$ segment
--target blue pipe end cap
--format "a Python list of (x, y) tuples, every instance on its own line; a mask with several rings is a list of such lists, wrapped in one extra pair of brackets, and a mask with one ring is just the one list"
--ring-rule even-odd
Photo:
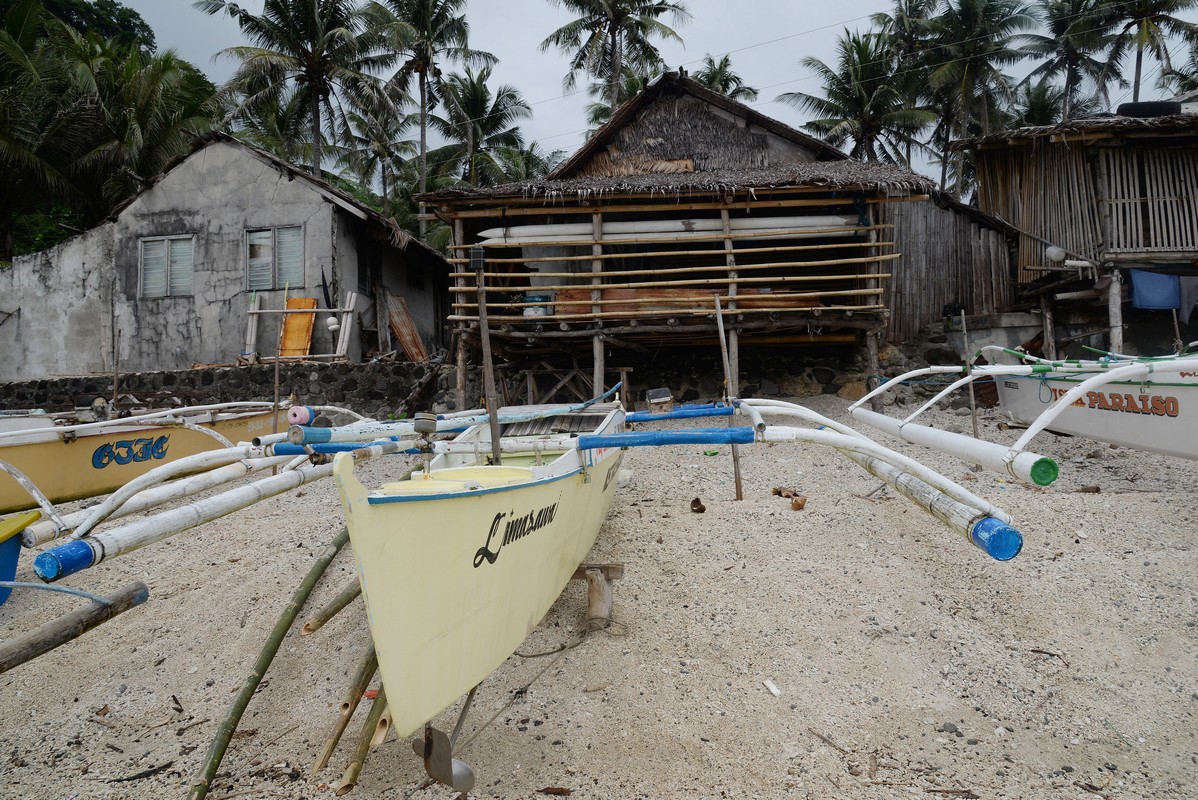
[(75, 540), (53, 548), (36, 556), (33, 566), (35, 574), (43, 581), (51, 582), (91, 567), (95, 558), (93, 549), (87, 541)]
[(971, 538), (974, 544), (996, 560), (1005, 561), (1013, 559), (1021, 551), (1023, 544), (1022, 534), (1015, 528), (993, 517), (987, 517), (974, 524), (970, 532)]

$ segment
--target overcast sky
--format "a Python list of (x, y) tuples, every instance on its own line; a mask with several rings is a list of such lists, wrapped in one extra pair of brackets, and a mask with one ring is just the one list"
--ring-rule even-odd
[[(752, 105), (762, 113), (797, 127), (805, 120), (795, 108), (773, 101), (780, 93), (797, 91), (819, 95), (821, 86), (799, 62), (807, 54), (835, 66), (835, 38), (845, 29), (867, 29), (870, 14), (893, 9), (893, 0), (685, 0), (693, 18), (675, 27), (686, 44), (658, 43), (668, 66), (695, 71), (705, 54), (730, 55), (734, 70), (751, 86), (760, 90), (760, 99)], [(557, 51), (539, 52), (538, 44), (571, 17), (545, 0), (469, 0), (467, 14), (471, 27), (471, 47), (489, 51), (499, 58), (492, 81), (516, 86), (533, 108), (533, 118), (520, 123), (527, 139), (539, 141), (546, 150), (574, 151), (584, 140), (586, 95), (563, 96), (561, 81), (566, 71), (567, 57)], [(235, 63), (227, 58), (213, 59), (219, 50), (242, 43), (238, 26), (226, 16), (210, 16), (194, 9), (190, 0), (121, 0), (123, 4), (138, 11), (155, 32), (159, 49), (171, 48), (206, 72), (216, 84), (231, 75)], [(1156, 97), (1152, 84), (1158, 66), (1146, 60), (1147, 81), (1141, 99)], [(242, 0), (241, 5), (255, 13), (261, 12), (262, 0)], [(1174, 49), (1180, 61), (1186, 51), (1179, 43)], [(1114, 105), (1131, 98), (1113, 94)]]

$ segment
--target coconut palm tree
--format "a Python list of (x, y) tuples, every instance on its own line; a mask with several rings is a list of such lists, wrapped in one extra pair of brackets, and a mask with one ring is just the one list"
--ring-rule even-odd
[[(311, 163), (310, 125), (307, 119), (308, 107), (295, 86), (285, 88), (279, 96), (248, 106), (244, 97), (232, 92), (222, 92), (218, 96), (223, 103), (224, 129), (238, 139), (291, 163)], [(322, 141), (322, 149), (329, 143)]]
[(724, 55), (717, 63), (709, 53), (704, 58), (702, 67), (692, 74), (693, 79), (710, 89), (732, 99), (744, 102), (751, 102), (757, 99), (759, 94), (757, 89), (747, 85), (741, 77), (732, 70), (729, 55)]
[(586, 120), (589, 127), (588, 137), (611, 119), (614, 110), (642, 91), (654, 75), (664, 72), (666, 68), (664, 63), (659, 62), (656, 66), (645, 72), (635, 72), (626, 70), (617, 98), (617, 105), (613, 106), (603, 100), (609, 97), (608, 92), (609, 88), (606, 83), (596, 82), (591, 83), (587, 90), (588, 95), (596, 99), (586, 105)]
[(481, 162), (481, 169), (485, 175), (485, 185), (494, 185), (531, 180), (544, 177), (558, 167), (565, 157), (565, 151), (557, 150), (546, 153), (537, 142), (532, 142), (526, 147), (514, 147), (500, 146), (495, 148), (489, 153), (489, 157)]
[(362, 7), (351, 0), (264, 0), (262, 13), (255, 15), (229, 0), (196, 0), (192, 5), (208, 14), (224, 13), (236, 20), (251, 45), (228, 48), (218, 54), (240, 60), (240, 64), (226, 88), (240, 92), (245, 101), (238, 113), (250, 113), (256, 105), (278, 106), (287, 86), (293, 86), (307, 108), (306, 116), (311, 126), (311, 172), (320, 176), (323, 124), (334, 122), (339, 109), (338, 91), (357, 98), (380, 95), (376, 73), (393, 63), (393, 56), (382, 50), (376, 32), (366, 27)]
[(443, 82), (444, 105), (448, 113), (444, 116), (434, 116), (431, 121), (440, 134), (456, 146), (464, 180), (474, 186), (480, 183), (479, 162), (497, 147), (520, 148), (524, 143), (517, 124), (519, 120), (531, 117), (531, 109), (516, 88), (506, 84), (498, 86), (493, 94), (488, 84), (491, 74), (491, 66), (480, 68), (477, 74), (468, 68), (464, 74), (449, 74)]
[(407, 92), (413, 78), (417, 81), (420, 137), (419, 192), (427, 192), (430, 173), (427, 134), (431, 111), (438, 104), (442, 90), (442, 63), (458, 63), (470, 67), (491, 66), (497, 61), (492, 54), (469, 48), (469, 25), (465, 15), (466, 0), (383, 0), (375, 6), (375, 22), (388, 37), (388, 49), (399, 58), (400, 68), (390, 82)]
[(573, 90), (580, 72), (602, 81), (607, 85), (607, 99), (611, 108), (618, 107), (624, 79), (628, 72), (644, 72), (647, 65), (655, 65), (661, 62), (660, 53), (650, 40), (655, 38), (683, 42), (678, 34), (659, 19), (669, 14), (674, 25), (681, 24), (691, 17), (681, 0), (548, 0), (553, 4), (579, 16), (550, 34), (540, 45), (541, 52), (553, 48), (571, 55), (570, 69), (563, 81), (564, 90)]
[(377, 183), (381, 197), (381, 209), (386, 213), (394, 196), (399, 176), (406, 164), (418, 156), (418, 143), (409, 137), (419, 124), (419, 115), (415, 113), (403, 113), (402, 109), (408, 101), (406, 97), (396, 96), (386, 103), (348, 110), (343, 119), (342, 130), (339, 138), (342, 143), (340, 162), (366, 187), (373, 188)]
[(1047, 35), (1035, 33), (1027, 35), (1026, 51), (1047, 59), (1030, 73), (1027, 80), (1064, 75), (1061, 120), (1069, 121), (1082, 83), (1087, 79), (1093, 82), (1095, 89), (1094, 95), (1109, 103), (1107, 88), (1111, 82), (1123, 82), (1113, 62), (1099, 57), (1109, 52), (1115, 40), (1115, 21), (1109, 12), (1110, 0), (1040, 0), (1039, 8), (1047, 28)]
[[(940, 0), (895, 0), (891, 14), (877, 13), (870, 17), (877, 34), (887, 41), (889, 52), (895, 63), (894, 82), (908, 108), (925, 108), (933, 98), (929, 86), (931, 36), (929, 22), (933, 13), (940, 4)], [(914, 153), (915, 143), (910, 139), (905, 148), (905, 163), (910, 166)]]
[(115, 39), (104, 40), (93, 34), (84, 35), (68, 30), (64, 46), (78, 89), (96, 98), (103, 117), (88, 151), (73, 166), (90, 217), (97, 219), (107, 216), (116, 205), (142, 188), (146, 181), (162, 172), (172, 159), (187, 151), (190, 140), (189, 132), (202, 132), (215, 127), (218, 106), (214, 99), (215, 87), (197, 70), (170, 50), (148, 55)]
[(824, 97), (797, 92), (780, 95), (777, 100), (814, 114), (818, 117), (805, 125), (806, 129), (823, 137), (837, 147), (851, 142), (850, 155), (866, 160), (906, 163), (904, 154), (919, 132), (935, 120), (935, 115), (925, 109), (908, 107), (898, 84), (894, 79), (895, 65), (887, 38), (875, 34), (846, 31), (837, 41), (838, 62), (835, 69), (811, 55), (802, 59), (801, 65), (814, 72), (823, 85)]
[(1032, 7), (1018, 0), (947, 0), (943, 11), (929, 22), (934, 42), (933, 68), (930, 78), (932, 88), (948, 90), (960, 115), (957, 127), (959, 131), (968, 131), (974, 119), (979, 120), (982, 135), (990, 134), (989, 108), (1010, 100), (1013, 82), (1001, 71), (1027, 57), (1025, 31), (1036, 28), (1038, 21)]
[(1119, 29), (1112, 51), (1112, 61), (1117, 63), (1129, 48), (1135, 50), (1135, 62), (1132, 102), (1139, 102), (1143, 71), (1143, 57), (1146, 50), (1161, 64), (1162, 70), (1167, 71), (1172, 67), (1168, 46), (1169, 38), (1176, 36), (1193, 37), (1198, 34), (1198, 25), (1184, 21), (1178, 15), (1198, 8), (1198, 0), (1125, 0), (1110, 4)]
[(1192, 40), (1189, 44), (1188, 56), (1184, 64), (1176, 65), (1163, 71), (1157, 83), (1158, 88), (1178, 94), (1192, 92), (1198, 89), (1198, 42)]

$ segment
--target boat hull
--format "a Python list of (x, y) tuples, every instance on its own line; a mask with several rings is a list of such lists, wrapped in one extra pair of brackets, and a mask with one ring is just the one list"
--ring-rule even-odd
[[(202, 432), (182, 427), (166, 427), (146, 425), (84, 431), (75, 436), (63, 436), (52, 427), (33, 430), (13, 443), (0, 446), (0, 459), (22, 472), (54, 503), (82, 499), (109, 493), (163, 463), (225, 446), (219, 440)], [(235, 444), (272, 432), (274, 411), (220, 415), (213, 423), (202, 423)], [(13, 477), (0, 471), (0, 514), (34, 508), (38, 505)], [(285, 412), (279, 414), (279, 426), (286, 427)]]
[(372, 498), (354, 475), (352, 456), (339, 455), (333, 471), (342, 492), (350, 535), (394, 726), (401, 737), (413, 732), (483, 680), (518, 648), (548, 611), (594, 543), (613, 496), (622, 453), (618, 448), (578, 453), (586, 468), (530, 482), (510, 482), (512, 475), (489, 479), (483, 472), (509, 468), (479, 467), (459, 473), (464, 485), (482, 487), (433, 495), (417, 493)]
[[(1077, 400), (1048, 426), (1049, 430), (1139, 449), (1191, 459), (1198, 459), (1198, 382), (1182, 377), (1179, 381), (1115, 382), (1098, 387)], [(1068, 376), (1049, 374), (1045, 376), (995, 376), (1001, 406), (1015, 421), (1029, 425), (1068, 391), (1093, 375), (1087, 374)]]

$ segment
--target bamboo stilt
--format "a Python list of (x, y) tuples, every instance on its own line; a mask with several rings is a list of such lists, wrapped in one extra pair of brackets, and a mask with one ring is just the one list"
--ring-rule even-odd
[(362, 730), (354, 757), (346, 769), (341, 780), (335, 788), (335, 794), (339, 797), (345, 795), (354, 788), (370, 750), (373, 737), (387, 705), (385, 693), (385, 687), (380, 687), (378, 694), (373, 702), (369, 713)]
[(232, 737), (243, 714), (278, 651), (284, 638), (319, 579), (324, 573), (335, 556), (348, 541), (348, 528), (342, 528), (341, 532), (330, 542), (296, 589), (272, 630), (250, 674), (246, 679), (229, 712), (219, 726), (215, 737), (207, 752), (200, 774), (192, 785), (187, 800), (203, 800), (207, 795)]
[(391, 722), (391, 714), (389, 706), (381, 715), (375, 728), (374, 734), (369, 745), (373, 748), (380, 745), (385, 741), (386, 737), (390, 730)]
[(327, 764), (354, 714), (367, 687), (377, 670), (377, 654), (372, 640), (361, 658), (344, 700), (341, 704), (338, 718), (313, 769), (314, 773), (322, 770)]
[(301, 635), (308, 635), (319, 629), (362, 593), (360, 583), (356, 577), (352, 582), (341, 590), (338, 595), (304, 624), (301, 630)]

